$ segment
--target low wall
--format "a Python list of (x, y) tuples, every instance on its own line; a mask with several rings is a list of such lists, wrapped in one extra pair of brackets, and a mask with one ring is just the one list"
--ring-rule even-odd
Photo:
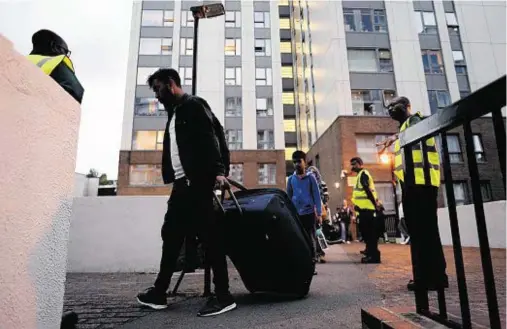
[[(484, 208), (490, 247), (493, 248), (506, 248), (506, 201), (496, 201), (490, 202), (484, 204)], [(461, 245), (468, 247), (478, 247), (479, 245), (475, 213), (473, 205), (457, 206), (457, 212), (460, 231)], [(452, 240), (450, 228), (449, 212), (447, 208), (438, 208), (439, 224), (439, 229), (443, 245), (452, 245)]]

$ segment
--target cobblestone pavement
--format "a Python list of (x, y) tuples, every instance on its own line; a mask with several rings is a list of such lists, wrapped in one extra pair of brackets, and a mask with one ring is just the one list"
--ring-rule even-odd
[[(155, 274), (135, 273), (102, 274), (96, 273), (68, 273), (67, 278), (64, 305), (64, 311), (75, 311), (79, 317), (78, 329), (102, 329), (113, 328), (151, 313), (150, 309), (140, 307), (135, 301), (136, 293), (152, 285), (156, 276)], [(186, 275), (179, 290), (180, 294), (169, 299), (169, 305), (181, 302), (189, 298), (202, 294), (203, 284), (203, 274), (201, 270), (196, 273)], [(176, 280), (176, 274), (173, 278), (172, 287)]]
[[(394, 244), (379, 244), (382, 255), (382, 264), (376, 265), (366, 265), (358, 264), (373, 282), (381, 294), (384, 306), (411, 306), (415, 304), (413, 293), (409, 292), (406, 288), (406, 284), (412, 277), (412, 271), (409, 246)], [(463, 253), (472, 320), (477, 328), (489, 328), (488, 310), (483, 277), (479, 248), (463, 248)], [(506, 249), (491, 249), (491, 253), (494, 270), (496, 289), (503, 329), (505, 328), (506, 308)], [(446, 301), (448, 312), (454, 315), (460, 316), (460, 306), (453, 252), (452, 247), (444, 247), (447, 264), (447, 272), (449, 276), (450, 286), (446, 293)], [(363, 243), (353, 243), (349, 245), (343, 245), (344, 250), (348, 253), (350, 258), (359, 262), (361, 256), (358, 252), (365, 248)], [(436, 293), (430, 293), (430, 306), (438, 307)]]

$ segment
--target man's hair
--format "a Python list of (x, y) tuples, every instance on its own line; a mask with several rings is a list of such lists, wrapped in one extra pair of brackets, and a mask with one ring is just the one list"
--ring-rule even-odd
[(363, 160), (359, 157), (353, 157), (350, 161), (350, 163), (355, 162), (359, 164), (359, 165), (363, 165)]
[(294, 152), (293, 151), (292, 158), (294, 160), (299, 160), (301, 159), (306, 161), (306, 153), (302, 151), (298, 150)]
[(410, 105), (410, 101), (407, 97), (403, 96), (399, 97), (397, 97), (393, 99), (390, 103), (390, 106), (399, 105), (397, 104), (404, 106), (405, 108)]
[(160, 81), (166, 84), (169, 84), (170, 79), (171, 80), (175, 83), (177, 87), (181, 87), (181, 80), (179, 75), (177, 71), (173, 69), (159, 69), (151, 75), (149, 77), (147, 81), (150, 88), (152, 88), (154, 83), (155, 79)]
[(64, 39), (54, 32), (46, 29), (41, 29), (32, 35), (32, 42), (33, 48), (32, 53), (39, 53), (42, 55), (53, 55), (55, 52), (52, 46), (54, 44), (58, 45), (68, 50), (68, 47)]

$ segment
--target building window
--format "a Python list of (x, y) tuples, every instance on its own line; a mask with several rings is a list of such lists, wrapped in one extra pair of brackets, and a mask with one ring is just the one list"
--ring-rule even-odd
[(230, 167), (230, 172), (229, 177), (233, 180), (242, 184), (243, 182), (243, 164), (241, 163), (237, 164), (231, 164)]
[(129, 181), (129, 185), (134, 186), (151, 186), (164, 185), (164, 184), (161, 172), (161, 165), (150, 165), (146, 164), (142, 165), (141, 164), (137, 165), (130, 165)]
[(442, 74), (443, 72), (443, 63), (442, 56), (440, 51), (428, 50), (422, 50), (422, 59), (425, 73), (434, 74)]
[(390, 50), (372, 50), (348, 49), (348, 57), (349, 71), (354, 72), (393, 72), (393, 67)]
[(225, 85), (241, 85), (241, 69), (240, 67), (237, 67), (233, 68), (225, 68)]
[[(385, 140), (390, 135), (356, 135), (356, 143), (357, 155), (366, 163), (376, 163), (380, 162), (379, 155), (379, 151), (382, 149), (375, 144)], [(389, 147), (388, 152), (394, 153), (394, 144)]]
[(296, 123), (295, 119), (284, 119), (284, 132), (296, 132)]
[(481, 181), (480, 183), (481, 193), (483, 201), (484, 202), (488, 202), (493, 201), (491, 186), (489, 181)]
[(172, 55), (172, 38), (140, 38), (139, 55)]
[(268, 86), (272, 85), (272, 69), (270, 68), (256, 68), (256, 85), (261, 86)]
[(297, 147), (287, 147), (286, 145), (285, 150), (285, 160), (292, 160), (292, 156), (293, 154), (297, 149)]
[(273, 103), (272, 98), (257, 98), (256, 101), (256, 109), (257, 117), (264, 117), (273, 116)]
[(255, 39), (255, 56), (271, 56), (271, 40), (269, 39)]
[(178, 71), (180, 76), (181, 82), (182, 85), (191, 86), (192, 84), (192, 68), (190, 67), (180, 67)]
[(242, 148), (242, 130), (232, 129), (227, 129), (225, 132), (226, 137), (228, 145), (229, 150), (241, 150)]
[(481, 135), (477, 134), (474, 134), (473, 137), (474, 151), (475, 157), (478, 163), (485, 163), (486, 161), (486, 157), (485, 152), (483, 146)]
[(184, 10), (185, 11), (181, 11), (181, 26), (184, 27), (193, 27), (194, 25), (194, 18), (192, 13), (193, 12)]
[(226, 11), (225, 16), (225, 27), (240, 27), (241, 25), (241, 12), (237, 11)]
[(259, 150), (265, 150), (274, 149), (275, 145), (274, 144), (274, 134), (273, 130), (261, 130), (257, 132), (257, 144)]
[(150, 10), (143, 10), (142, 15), (142, 19), (141, 26), (173, 26), (174, 22), (174, 11)]
[(291, 28), (290, 19), (288, 18), (280, 18), (279, 21), (279, 28), (282, 29), (289, 29)]
[(269, 12), (254, 12), (254, 27), (259, 28), (269, 28), (270, 26), (270, 16)]
[(228, 117), (240, 117), (242, 114), (242, 98), (240, 97), (226, 97), (225, 102), (225, 116)]
[(470, 95), (470, 91), (460, 91), (460, 99), (463, 98), (468, 97), (466, 96)]
[(460, 142), (459, 135), (455, 134), (447, 134), (446, 137), (448, 147), (448, 151), (450, 160), (450, 163), (462, 163), (463, 161), (463, 155)]
[(258, 171), (258, 181), (259, 185), (276, 185), (276, 164), (272, 163), (274, 164), (259, 164)]
[(228, 56), (237, 56), (241, 55), (241, 39), (226, 38), (225, 41), (225, 55)]
[(447, 26), (458, 26), (457, 18), (455, 13), (449, 12), (445, 13), (445, 14)]
[(292, 92), (283, 92), (282, 95), (282, 104), (289, 105), (293, 105), (295, 104), (294, 93)]
[(451, 104), (450, 96), (448, 91), (434, 90), (428, 90), (428, 93), (430, 104), (431, 113), (433, 114), (437, 112), (437, 111), (446, 107)]
[(456, 74), (461, 75), (467, 75), (467, 69), (465, 65), (455, 65), (455, 68)]
[[(469, 204), (468, 187), (466, 182), (453, 182), (453, 189), (456, 202), (456, 206), (464, 205)], [(443, 192), (444, 199), (444, 203), (446, 207), (448, 206), (447, 197), (447, 193)]]
[(165, 110), (163, 105), (155, 98), (135, 98), (135, 116), (167, 116), (167, 112)]
[(453, 58), (455, 66), (456, 65), (464, 65), (465, 63), (463, 52), (460, 50), (458, 51), (452, 51)]
[(343, 12), (344, 14), (345, 30), (349, 32), (386, 32), (387, 30), (386, 16), (384, 10), (356, 9), (344, 9)]
[(156, 71), (160, 68), (157, 67), (138, 67), (137, 72), (137, 85), (146, 85), (149, 77), (150, 76)]
[(280, 44), (280, 52), (283, 53), (292, 53), (292, 46), (290, 41), (281, 41)]
[(281, 69), (281, 74), (282, 78), (293, 78), (293, 67), (291, 66), (282, 66)]
[(435, 17), (434, 12), (416, 11), (415, 10), (414, 20), (417, 30), (418, 33), (431, 34), (437, 34), (437, 26)]
[(152, 130), (154, 131), (135, 131), (134, 134), (132, 146), (133, 150), (162, 150), (163, 147), (164, 131), (158, 131)]
[(193, 38), (181, 38), (180, 41), (180, 55), (193, 55)]
[(384, 116), (388, 115), (387, 110), (383, 107), (384, 102), (387, 103), (396, 97), (396, 92), (392, 90), (352, 90), (351, 93), (352, 101), (352, 105), (353, 115), (371, 115)]

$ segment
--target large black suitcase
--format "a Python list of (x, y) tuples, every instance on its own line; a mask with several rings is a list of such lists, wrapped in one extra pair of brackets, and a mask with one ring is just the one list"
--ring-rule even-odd
[[(251, 292), (267, 292), (293, 295), (297, 297), (307, 296), (315, 268), (313, 251), (310, 238), (304, 229), (300, 221), (296, 210), (286, 193), (279, 189), (257, 189), (247, 190), (237, 183), (232, 184), (243, 189), (234, 193), (235, 198), (222, 201), (225, 213), (224, 226), (226, 234), (225, 241), (228, 255), (237, 269), (246, 288)], [(233, 199), (237, 199), (240, 209)]]

